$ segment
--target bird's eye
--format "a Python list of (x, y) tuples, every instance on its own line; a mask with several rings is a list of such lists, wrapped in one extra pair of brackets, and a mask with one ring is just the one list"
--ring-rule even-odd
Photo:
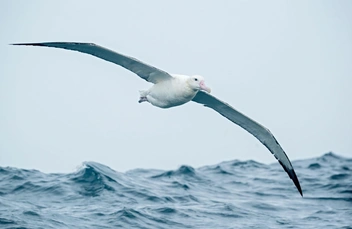
[(198, 79), (196, 78), (193, 80), (198, 81)]

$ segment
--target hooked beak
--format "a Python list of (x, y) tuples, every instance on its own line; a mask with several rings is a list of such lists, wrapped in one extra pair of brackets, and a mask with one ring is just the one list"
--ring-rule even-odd
[(209, 93), (211, 93), (211, 89), (205, 85), (204, 80), (200, 82), (200, 89)]

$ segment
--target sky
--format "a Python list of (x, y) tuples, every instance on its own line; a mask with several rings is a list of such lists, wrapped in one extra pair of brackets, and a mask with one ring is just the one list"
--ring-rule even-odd
[(230, 104), (238, 110), (270, 129), (291, 160), (316, 157), (330, 151), (346, 157), (352, 157), (352, 102), (352, 13), (352, 1), (345, 0), (335, 1), (248, 1), (244, 0), (230, 1), (164, 1), (160, 0), (142, 1), (102, 1), (98, 4), (94, 1), (21, 1), (0, 1), (0, 166), (8, 166), (52, 172), (72, 172), (85, 161), (96, 161), (122, 172), (136, 168), (175, 169), (181, 165), (199, 166), (215, 164), (228, 160), (254, 160), (264, 163), (271, 163), (276, 161), (269, 151), (254, 137), (214, 111), (192, 102), (171, 109), (161, 109), (146, 103), (138, 104), (139, 90), (148, 88), (152, 85), (119, 66), (82, 53), (50, 48), (10, 46), (9, 43), (58, 41), (92, 42), (140, 60), (170, 73), (203, 76), (213, 95)]

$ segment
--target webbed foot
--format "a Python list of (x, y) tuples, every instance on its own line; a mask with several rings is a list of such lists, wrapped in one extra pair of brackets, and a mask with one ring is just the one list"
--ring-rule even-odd
[(144, 102), (148, 102), (148, 101), (147, 97), (140, 97), (139, 101), (137, 102), (141, 103)]

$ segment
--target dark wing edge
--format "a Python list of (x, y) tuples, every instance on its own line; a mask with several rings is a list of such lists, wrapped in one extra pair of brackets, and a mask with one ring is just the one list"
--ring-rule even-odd
[(275, 138), (269, 130), (263, 126), (239, 112), (232, 107), (228, 104), (219, 100), (215, 97), (203, 91), (199, 91), (193, 99), (194, 102), (202, 104), (207, 107), (211, 108), (232, 122), (240, 126), (255, 137), (271, 152), (281, 165), (288, 175), (293, 182), (297, 189), (303, 198), (303, 193), (297, 176), (291, 163), (288, 157)]
[(144, 63), (134, 58), (123, 55), (93, 43), (66, 42), (45, 42), (41, 43), (15, 43), (10, 45), (29, 46), (34, 46), (49, 47), (58, 48), (76, 51), (92, 55), (94, 56), (121, 66), (124, 68), (133, 72), (145, 80), (152, 83), (157, 83), (161, 81), (169, 79), (172, 77), (166, 72), (154, 67)]

